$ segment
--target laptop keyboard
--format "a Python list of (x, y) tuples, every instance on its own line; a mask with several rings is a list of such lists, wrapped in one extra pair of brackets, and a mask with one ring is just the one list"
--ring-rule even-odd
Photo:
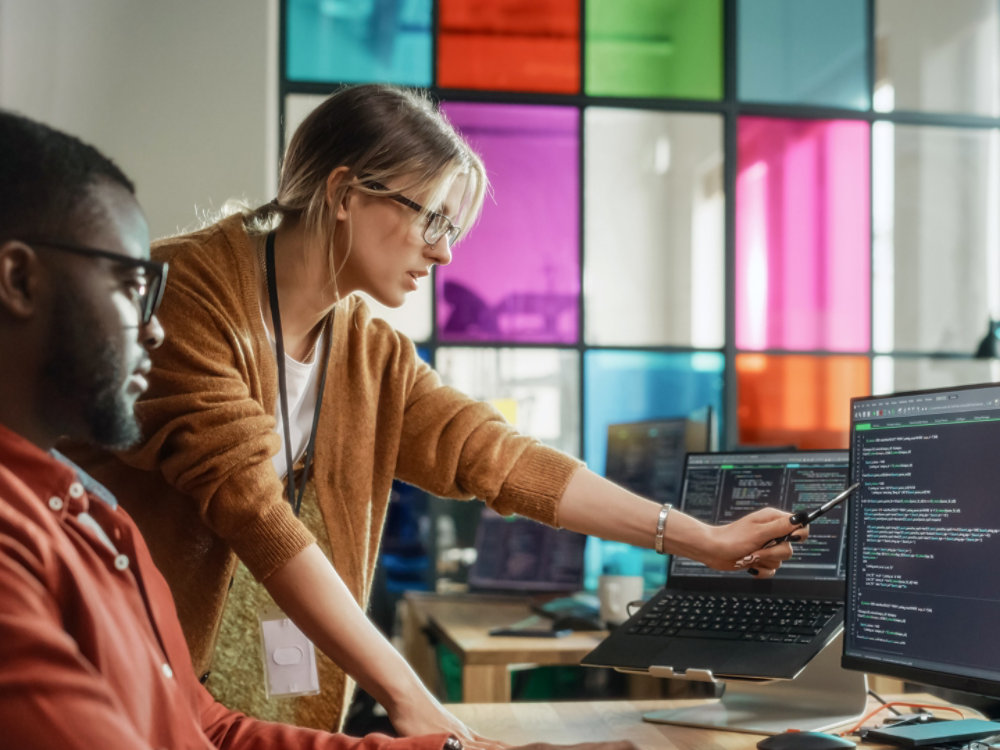
[(668, 592), (663, 595), (646, 610), (625, 624), (626, 632), (640, 635), (705, 638), (790, 643), (810, 643), (843, 608), (842, 603), (825, 600), (791, 599), (786, 598), (703, 594), (691, 594)]

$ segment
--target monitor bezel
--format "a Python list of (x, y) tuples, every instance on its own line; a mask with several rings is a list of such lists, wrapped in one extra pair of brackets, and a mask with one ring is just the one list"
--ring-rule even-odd
[[(848, 655), (846, 632), (841, 662), (842, 668), (883, 675), (946, 689), (952, 689), (995, 698), (1000, 696), (1000, 673), (997, 680), (953, 674), (923, 667), (915, 667), (890, 661), (884, 661), (868, 656)], [(849, 433), (850, 448), (849, 477), (854, 478), (854, 463), (853, 436), (855, 406), (860, 403), (932, 394), (993, 388), (1000, 389), (1000, 382), (981, 383), (893, 392), (885, 394), (854, 397), (850, 398)], [(851, 560), (853, 522), (849, 518), (847, 532), (847, 573), (845, 583), (845, 630), (849, 627), (850, 595), (854, 571)]]

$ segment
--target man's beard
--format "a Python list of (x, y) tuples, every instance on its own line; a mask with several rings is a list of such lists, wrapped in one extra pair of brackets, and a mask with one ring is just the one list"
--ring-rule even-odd
[[(48, 358), (43, 365), (41, 378), (49, 386), (42, 391), (59, 395), (46, 401), (42, 408), (51, 411), (48, 415), (51, 424), (76, 425), (87, 434), (67, 434), (70, 439), (87, 441), (108, 449), (124, 449), (137, 443), (141, 437), (141, 431), (134, 413), (134, 401), (126, 394), (125, 387), (131, 368), (126, 365), (124, 353), (120, 351), (121, 345), (105, 337), (102, 326), (89, 301), (78, 293), (69, 279), (63, 279), (53, 307), (53, 327)], [(79, 420), (67, 419), (65, 413), (50, 413), (54, 410), (77, 410)]]

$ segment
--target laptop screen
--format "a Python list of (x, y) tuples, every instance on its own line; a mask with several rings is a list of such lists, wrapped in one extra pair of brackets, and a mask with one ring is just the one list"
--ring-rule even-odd
[[(709, 524), (727, 523), (762, 507), (771, 506), (790, 512), (814, 509), (848, 486), (849, 452), (845, 451), (806, 451), (699, 453), (689, 454), (685, 465), (678, 507), (690, 515)], [(779, 575), (782, 580), (797, 580), (843, 582), (845, 577), (845, 518), (847, 503), (843, 503), (812, 523), (807, 541), (795, 545), (795, 555), (782, 565)], [(744, 571), (717, 571), (685, 558), (674, 556), (671, 561), (670, 578), (672, 583), (675, 576), (709, 580), (748, 576)]]

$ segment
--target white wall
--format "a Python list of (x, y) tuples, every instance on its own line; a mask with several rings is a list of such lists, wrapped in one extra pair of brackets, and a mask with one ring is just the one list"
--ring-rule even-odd
[(260, 203), (273, 197), (277, 156), (276, 100), (277, 64), (277, 0), (0, 0), (0, 105), (80, 136), (114, 159), (136, 183), (139, 198), (147, 213), (154, 239), (197, 224), (197, 210), (213, 210), (234, 196)]

